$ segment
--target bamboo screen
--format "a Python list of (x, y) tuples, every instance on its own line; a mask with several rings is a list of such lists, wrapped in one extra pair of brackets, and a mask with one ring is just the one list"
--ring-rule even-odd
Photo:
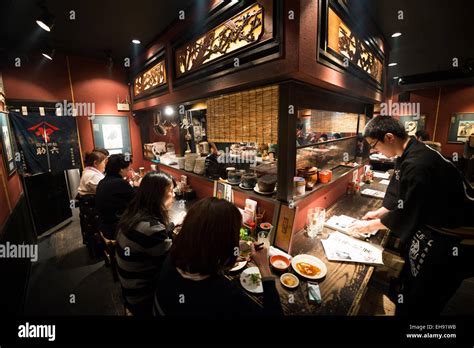
[(277, 85), (235, 93), (208, 99), (207, 102), (207, 124), (208, 140), (214, 142), (253, 142), (261, 144), (274, 144), (278, 143), (278, 110), (279, 90)]

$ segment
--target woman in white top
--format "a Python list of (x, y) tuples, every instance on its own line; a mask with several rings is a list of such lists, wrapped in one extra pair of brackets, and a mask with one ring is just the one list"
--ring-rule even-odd
[(106, 150), (94, 150), (90, 153), (87, 153), (85, 157), (84, 163), (86, 166), (83, 172), (78, 190), (78, 194), (82, 196), (89, 195), (95, 195), (97, 186), (100, 181), (104, 178), (104, 174), (105, 168), (107, 161), (107, 154)]

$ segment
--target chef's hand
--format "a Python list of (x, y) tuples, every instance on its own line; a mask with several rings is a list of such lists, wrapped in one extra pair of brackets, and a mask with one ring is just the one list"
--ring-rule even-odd
[(378, 211), (368, 211), (362, 218), (362, 220), (371, 220), (379, 218), (379, 214)]
[(362, 220), (372, 220), (381, 218), (384, 215), (390, 210), (386, 209), (388, 208), (382, 207), (377, 210), (366, 213), (362, 218)]
[(349, 231), (352, 233), (366, 233), (372, 231), (376, 229), (375, 224), (378, 220), (371, 220), (369, 221), (358, 221), (353, 223), (348, 226)]

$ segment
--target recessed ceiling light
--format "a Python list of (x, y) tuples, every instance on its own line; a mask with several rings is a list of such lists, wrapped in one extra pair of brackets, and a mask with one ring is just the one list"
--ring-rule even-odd
[(43, 10), (41, 15), (36, 21), (37, 25), (41, 27), (41, 28), (49, 33), (54, 25), (54, 19), (55, 19), (53, 15), (49, 13), (46, 7), (42, 6)]
[(141, 42), (141, 41), (137, 39), (133, 39), (132, 42), (132, 43), (136, 44), (140, 44)]
[(400, 77), (396, 76), (394, 77), (392, 78), (394, 79), (398, 79)]
[(53, 49), (49, 49), (44, 51), (43, 50), (42, 54), (44, 57), (50, 60), (53, 60), (53, 58), (55, 50)]
[(391, 37), (393, 37), (393, 38), (401, 36), (403, 34), (400, 32), (396, 32), (392, 34)]
[(391, 62), (393, 63), (389, 63), (388, 66), (395, 66), (398, 64), (395, 62)]

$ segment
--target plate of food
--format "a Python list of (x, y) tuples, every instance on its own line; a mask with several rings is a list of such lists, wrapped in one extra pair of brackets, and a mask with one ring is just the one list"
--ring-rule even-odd
[(327, 268), (325, 264), (319, 259), (311, 255), (306, 254), (302, 254), (294, 257), (291, 262), (292, 267), (295, 271), (295, 272), (304, 277), (310, 279), (320, 279), (324, 277), (327, 272)]
[(233, 267), (228, 271), (233, 272), (235, 272), (240, 270), (246, 266), (248, 261), (244, 260), (238, 260)]
[(240, 282), (244, 289), (250, 292), (255, 293), (263, 293), (263, 287), (260, 273), (258, 267), (249, 267), (242, 272), (240, 276)]

